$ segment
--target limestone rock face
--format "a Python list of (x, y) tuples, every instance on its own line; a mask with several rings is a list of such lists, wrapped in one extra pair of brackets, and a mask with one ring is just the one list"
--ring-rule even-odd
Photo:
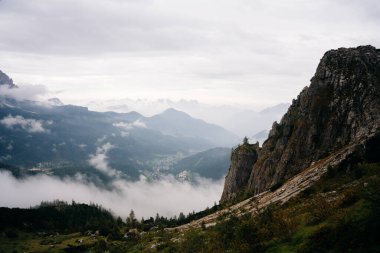
[(230, 200), (234, 199), (241, 189), (245, 189), (248, 183), (252, 169), (252, 167), (258, 158), (260, 148), (258, 143), (253, 145), (246, 143), (232, 151), (231, 158), (231, 163), (230, 168), (225, 180), (225, 184), (223, 193), (221, 199), (221, 203), (224, 203)]
[(371, 46), (363, 46), (356, 48), (343, 48), (329, 51), (323, 56), (309, 87), (304, 88), (296, 100), (294, 100), (288, 111), (283, 117), (279, 124), (275, 123), (269, 135), (268, 139), (264, 144), (259, 159), (252, 169), (248, 185), (248, 191), (255, 194), (265, 191), (274, 184), (284, 181), (297, 174), (314, 162), (349, 144), (358, 141), (380, 130), (380, 51)]
[[(274, 123), (267, 139), (263, 145), (258, 158), (251, 168), (250, 178), (244, 190), (251, 194), (257, 194), (267, 190), (272, 186), (285, 181), (301, 172), (314, 163), (349, 145), (359, 143), (380, 132), (380, 50), (370, 46), (362, 46), (355, 48), (341, 48), (329, 51), (322, 58), (309, 87), (305, 87), (290, 107), (279, 123)], [(233, 196), (233, 190), (242, 191), (242, 188), (232, 188), (233, 182), (229, 182), (226, 177), (225, 191), (229, 189), (229, 196)]]

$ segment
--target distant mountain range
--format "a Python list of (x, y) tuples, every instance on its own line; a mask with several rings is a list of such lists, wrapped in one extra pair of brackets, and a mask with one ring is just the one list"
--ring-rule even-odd
[(153, 101), (141, 99), (136, 100), (130, 99), (121, 99), (117, 100), (96, 101), (86, 104), (90, 109), (98, 111), (116, 111), (122, 113), (129, 112), (135, 110), (145, 115), (155, 114), (169, 108), (174, 108), (177, 110), (185, 112), (193, 117), (205, 120), (211, 123), (216, 124), (232, 132), (242, 138), (245, 136), (249, 137), (252, 142), (259, 141), (262, 143), (266, 138), (261, 137), (257, 139), (254, 135), (265, 130), (268, 133), (274, 121), (279, 121), (290, 105), (289, 103), (281, 103), (261, 110), (243, 109), (239, 106), (235, 106), (231, 105), (227, 106), (220, 106), (204, 104), (194, 100), (183, 100), (175, 101), (168, 99), (161, 99)]
[[(85, 107), (69, 105), (64, 105), (57, 99), (50, 99), (47, 104), (33, 101), (21, 101), (0, 95), (0, 163), (18, 167), (24, 170), (62, 176), (80, 173), (101, 180), (111, 177), (122, 177), (133, 180), (138, 179), (141, 174), (148, 175), (158, 175), (162, 173), (171, 173), (174, 164), (183, 158), (197, 152), (219, 147), (231, 147), (239, 143), (239, 138), (223, 128), (192, 117), (185, 113), (172, 108), (151, 117), (145, 117), (136, 112), (123, 113), (90, 111)], [(0, 76), (1, 85), (16, 89), (11, 79), (1, 71)], [(208, 175), (212, 178), (219, 177), (218, 171), (218, 176)], [(222, 168), (224, 174), (226, 168)]]
[(177, 176), (184, 180), (188, 180), (197, 175), (203, 177), (212, 179), (217, 180), (221, 179), (227, 174), (230, 163), (231, 149), (229, 148), (215, 148), (206, 151), (200, 152), (191, 156), (182, 159), (173, 165), (173, 173), (177, 174)]

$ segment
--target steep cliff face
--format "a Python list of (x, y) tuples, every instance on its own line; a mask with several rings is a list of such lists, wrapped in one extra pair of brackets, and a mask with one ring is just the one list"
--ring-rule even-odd
[(312, 163), (349, 144), (359, 140), (379, 131), (380, 123), (380, 51), (370, 46), (354, 48), (333, 50), (326, 53), (320, 63), (309, 87), (304, 88), (296, 100), (294, 100), (288, 111), (283, 117), (279, 124), (274, 124), (267, 140), (263, 145), (261, 155), (252, 170), (248, 185), (248, 190), (256, 194), (268, 189), (272, 185), (288, 179), (301, 171)]
[(258, 158), (260, 148), (258, 143), (253, 145), (246, 143), (234, 149), (231, 155), (231, 163), (230, 168), (225, 180), (225, 184), (223, 193), (221, 199), (221, 204), (235, 198), (238, 193), (248, 185), (248, 181), (252, 170), (252, 167)]
[(380, 50), (369, 45), (356, 48), (343, 48), (329, 51), (323, 56), (309, 87), (305, 87), (298, 97), (292, 103), (288, 111), (283, 117), (280, 123), (274, 123), (268, 138), (264, 144), (257, 161), (252, 167), (246, 190), (251, 193), (257, 194), (266, 190), (276, 184), (284, 181), (299, 173), (312, 164), (346, 146), (365, 139), (379, 131), (380, 125)]

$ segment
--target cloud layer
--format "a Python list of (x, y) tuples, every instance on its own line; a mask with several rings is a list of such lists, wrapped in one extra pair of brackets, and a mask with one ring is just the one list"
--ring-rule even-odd
[(19, 100), (38, 100), (47, 93), (47, 88), (43, 85), (22, 85), (17, 88), (13, 88), (11, 89), (6, 86), (7, 85), (3, 85), (1, 86), (0, 87), (0, 95), (3, 96)]
[(129, 135), (129, 131), (135, 128), (147, 128), (146, 124), (139, 119), (138, 119), (133, 122), (129, 123), (125, 122), (121, 122), (115, 123), (112, 125), (116, 127), (120, 130), (121, 135), (124, 137), (128, 137)]
[(114, 148), (114, 147), (111, 143), (107, 142), (100, 147), (98, 147), (95, 154), (90, 155), (90, 157), (88, 161), (91, 166), (103, 173), (111, 177), (117, 177), (119, 173), (114, 169), (109, 166), (107, 154), (110, 149)]
[(350, 1), (336, 0), (307, 1), (297, 0), (252, 1), (242, 0), (230, 1), (224, 0), (194, 1), (176, 0), (155, 1), (151, 0), (130, 1), (106, 0), (82, 0), (52, 1), (2, 0), (0, 4), (0, 34), (4, 34), (0, 46), (1, 68), (12, 76), (16, 82), (45, 84), (67, 103), (79, 103), (97, 98), (112, 99), (125, 97), (154, 99), (161, 98), (180, 99), (196, 99), (201, 102), (225, 104), (239, 103), (252, 106), (265, 106), (291, 101), (310, 80), (323, 53), (332, 48), (357, 46), (365, 43), (380, 47), (380, 36), (378, 30), (380, 8), (377, 0)]
[(41, 120), (29, 119), (23, 117), (19, 115), (14, 116), (10, 115), (7, 116), (0, 120), (0, 124), (2, 124), (6, 127), (12, 129), (14, 129), (18, 127), (30, 133), (40, 133), (49, 132), (49, 130), (44, 128), (43, 124), (52, 124), (52, 122), (51, 121), (45, 122)]
[(63, 180), (44, 175), (31, 177), (22, 180), (18, 180), (6, 172), (0, 172), (0, 206), (15, 207), (23, 207), (25, 208), (36, 205), (43, 201), (58, 199), (68, 201), (74, 200), (78, 202), (87, 203), (91, 202), (100, 204), (105, 207), (110, 209), (117, 215), (125, 218), (132, 208), (138, 217), (154, 217), (156, 213), (169, 217), (177, 215), (181, 212), (188, 213), (194, 210), (199, 211), (212, 206), (214, 202), (218, 201), (221, 195), (223, 185), (222, 181), (216, 182), (200, 179), (199, 185), (193, 185), (179, 182), (172, 177), (167, 177), (157, 181), (149, 182), (142, 178), (137, 182), (129, 182), (122, 180), (117, 180), (112, 183), (113, 190), (106, 190), (98, 188), (92, 184), (85, 183), (77, 177), (78, 179), (67, 178)]

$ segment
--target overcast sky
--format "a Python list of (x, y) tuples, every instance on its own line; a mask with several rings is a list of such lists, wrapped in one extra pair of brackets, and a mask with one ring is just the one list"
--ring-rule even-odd
[(50, 92), (49, 96), (60, 97), (64, 102), (79, 104), (98, 99), (145, 98), (195, 99), (201, 102), (213, 104), (243, 104), (254, 107), (262, 107), (282, 102), (288, 102), (298, 94), (302, 88), (308, 84), (324, 52), (333, 48), (371, 44), (380, 48), (380, 5), (377, 0), (320, 0), (316, 1), (298, 0), (190, 0), (0, 0), (0, 69), (7, 73), (19, 84), (45, 85)]

